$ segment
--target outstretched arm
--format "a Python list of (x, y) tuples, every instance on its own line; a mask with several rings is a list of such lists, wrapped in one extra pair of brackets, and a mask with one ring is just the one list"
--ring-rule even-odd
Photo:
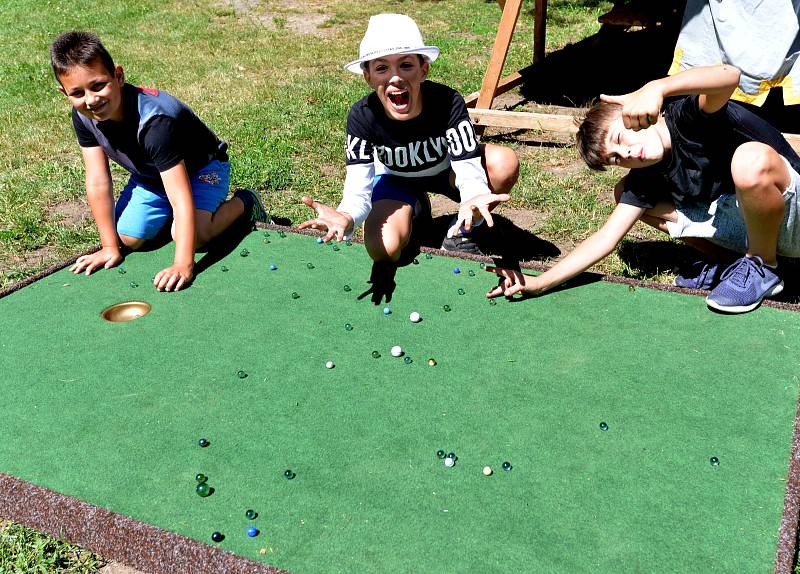
[(69, 270), (75, 273), (83, 272), (87, 275), (98, 269), (115, 267), (124, 260), (121, 254), (115, 223), (113, 191), (107, 156), (100, 146), (86, 148), (81, 148), (84, 162), (87, 199), (98, 230), (101, 244), (101, 249), (97, 252), (79, 257)]
[(190, 180), (184, 162), (180, 162), (168, 170), (160, 172), (166, 193), (173, 210), (175, 251), (173, 264), (169, 267), (156, 274), (153, 283), (159, 291), (177, 291), (190, 283), (193, 278), (193, 273), (196, 237), (195, 223), (195, 211)]
[(698, 94), (700, 107), (705, 113), (714, 113), (724, 106), (739, 83), (740, 71), (733, 66), (727, 65), (712, 66), (691, 68), (671, 76), (650, 81), (635, 92), (616, 96), (601, 94), (601, 101), (623, 105), (623, 122), (626, 128), (637, 130), (644, 129), (657, 122), (664, 98), (671, 96)]
[(616, 207), (607, 221), (601, 228), (581, 243), (561, 261), (544, 273), (538, 276), (523, 275), (520, 271), (487, 266), (486, 270), (497, 274), (500, 278), (499, 284), (487, 293), (487, 297), (510, 296), (519, 293), (531, 295), (540, 294), (561, 284), (586, 270), (612, 252), (617, 245), (633, 226), (646, 209), (620, 203)]
[(302, 200), (305, 205), (315, 210), (316, 214), (316, 218), (307, 220), (299, 224), (300, 229), (310, 228), (324, 231), (327, 233), (322, 237), (326, 243), (335, 237), (340, 241), (352, 234), (354, 227), (354, 218), (347, 213), (338, 211), (325, 204), (319, 202), (308, 196), (303, 196)]

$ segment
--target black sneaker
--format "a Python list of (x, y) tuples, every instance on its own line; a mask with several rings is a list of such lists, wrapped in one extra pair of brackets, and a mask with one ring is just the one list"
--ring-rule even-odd
[(256, 222), (260, 222), (264, 223), (268, 222), (272, 223), (258, 195), (252, 191), (247, 189), (237, 189), (232, 196), (239, 199), (244, 203), (245, 208), (243, 216), (247, 218), (252, 226), (255, 227)]
[(455, 235), (451, 237), (446, 237), (443, 241), (441, 248), (442, 250), (450, 252), (459, 252), (482, 256), (484, 254), (474, 240), (473, 233), (463, 233), (460, 235)]

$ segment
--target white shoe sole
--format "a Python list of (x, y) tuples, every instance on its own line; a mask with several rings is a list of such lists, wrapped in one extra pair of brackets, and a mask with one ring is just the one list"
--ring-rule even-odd
[(723, 306), (710, 299), (709, 300), (710, 295), (706, 297), (707, 306), (721, 312), (729, 314), (738, 314), (748, 312), (758, 307), (762, 303), (763, 299), (776, 295), (783, 291), (784, 285), (782, 281), (773, 287), (762, 297), (763, 298), (752, 304), (743, 306)]

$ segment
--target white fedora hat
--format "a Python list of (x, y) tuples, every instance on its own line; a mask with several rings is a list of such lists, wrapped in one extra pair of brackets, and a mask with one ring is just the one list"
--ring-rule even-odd
[(345, 65), (345, 69), (358, 74), (362, 73), (361, 63), (393, 54), (419, 54), (425, 57), (427, 61), (432, 62), (438, 57), (440, 50), (435, 46), (426, 46), (419, 29), (413, 19), (406, 15), (385, 13), (372, 16), (369, 21), (367, 30), (360, 44), (360, 55), (358, 59)]

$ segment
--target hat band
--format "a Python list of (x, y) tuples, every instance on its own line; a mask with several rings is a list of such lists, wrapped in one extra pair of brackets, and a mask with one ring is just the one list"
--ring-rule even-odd
[(396, 51), (405, 51), (418, 49), (423, 50), (427, 48), (426, 46), (395, 46), (397, 47), (385, 48), (375, 50), (365, 53), (361, 54), (360, 59), (365, 60), (376, 54), (390, 54)]

